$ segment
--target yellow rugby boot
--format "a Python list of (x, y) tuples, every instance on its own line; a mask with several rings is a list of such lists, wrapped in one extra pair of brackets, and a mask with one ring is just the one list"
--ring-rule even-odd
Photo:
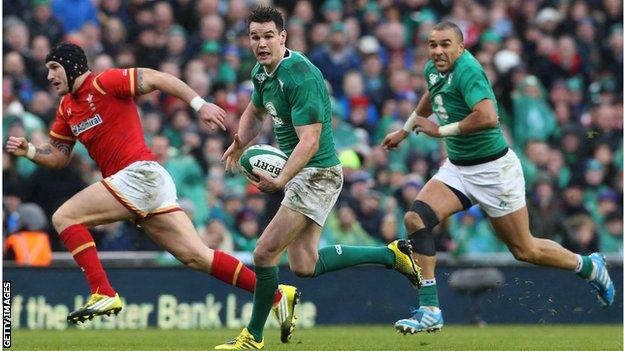
[(416, 263), (412, 256), (412, 248), (410, 244), (407, 240), (395, 240), (386, 246), (395, 254), (395, 259), (394, 268), (408, 278), (410, 282), (415, 288), (419, 288), (422, 284), (421, 268)]
[(91, 320), (96, 316), (106, 315), (109, 316), (113, 314), (117, 315), (123, 308), (123, 303), (117, 293), (114, 297), (112, 297), (95, 293), (91, 295), (86, 304), (77, 310), (70, 313), (67, 317), (67, 321), (76, 324), (87, 320)]
[(240, 334), (240, 335), (226, 343), (216, 346), (215, 349), (220, 350), (235, 350), (258, 349), (264, 349), (264, 344), (263, 340), (259, 341), (260, 342), (256, 341), (252, 334), (250, 334), (247, 328), (244, 328)]
[(280, 339), (282, 343), (287, 343), (291, 337), (294, 331), (296, 322), (295, 307), (299, 302), (301, 294), (296, 287), (288, 285), (280, 284), (279, 288), (282, 294), (282, 298), (272, 309), (274, 315), (279, 323), (281, 332)]

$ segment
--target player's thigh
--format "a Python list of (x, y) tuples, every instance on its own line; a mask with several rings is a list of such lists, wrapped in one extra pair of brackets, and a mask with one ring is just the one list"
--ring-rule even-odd
[(495, 160), (480, 165), (460, 167), (462, 175), (462, 179), (467, 192), (479, 203), (482, 210), (491, 218), (499, 218), (515, 212), (526, 206), (524, 178), (520, 162), (513, 150), (508, 150), (506, 155)]
[(525, 206), (511, 213), (498, 217), (490, 217), (490, 221), (494, 230), (499, 238), (512, 250), (526, 248), (532, 245), (532, 235), (530, 234), (529, 221), (527, 207)]
[(140, 222), (141, 225), (152, 240), (171, 253), (177, 258), (184, 263), (191, 261), (201, 261), (201, 265), (211, 265), (214, 254), (213, 250), (204, 245), (199, 236), (193, 224), (187, 215), (182, 211), (175, 211), (147, 217)]
[(311, 220), (302, 214), (282, 205), (261, 235), (256, 244), (255, 255), (266, 256), (278, 256), (291, 244)]
[(457, 195), (444, 183), (441, 181), (436, 179), (432, 179), (427, 182), (423, 188), (419, 193), (416, 200), (422, 201), (428, 204), (434, 211), (439, 221), (441, 221), (452, 214), (459, 211), (463, 210), (463, 206)]
[(55, 227), (58, 232), (62, 231), (68, 226), (74, 224), (83, 224), (89, 227), (131, 218), (134, 215), (116, 199), (106, 188), (100, 181), (89, 186), (73, 196), (62, 205), (54, 214), (52, 220)]

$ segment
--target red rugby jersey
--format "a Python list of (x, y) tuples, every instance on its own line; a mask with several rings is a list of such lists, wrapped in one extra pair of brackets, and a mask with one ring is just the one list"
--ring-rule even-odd
[(56, 117), (50, 132), (50, 137), (66, 142), (74, 142), (76, 139), (85, 145), (92, 159), (96, 162), (104, 177), (108, 177), (134, 162), (142, 160), (156, 160), (155, 156), (146, 145), (137, 108), (133, 101), (133, 97), (137, 92), (137, 68), (128, 69), (109, 69), (97, 75), (91, 73), (75, 93), (65, 95), (62, 99), (57, 110)]

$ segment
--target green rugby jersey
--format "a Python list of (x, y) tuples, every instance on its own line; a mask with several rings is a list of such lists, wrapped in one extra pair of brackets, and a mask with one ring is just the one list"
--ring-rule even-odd
[[(429, 97), (432, 108), (438, 119), (441, 126), (460, 121), (468, 116), (472, 112), (472, 108), (479, 102), (485, 99), (491, 99), (497, 110), (497, 102), (488, 79), (479, 62), (465, 49), (463, 54), (457, 59), (451, 71), (444, 74), (438, 72), (433, 62), (429, 60), (425, 65), (424, 74), (430, 96)], [(499, 124), (495, 127), (470, 134), (445, 137), (444, 139), (448, 154), (450, 159), (465, 162), (482, 159), (502, 152), (508, 147), (504, 138)]]
[(257, 63), (251, 73), (254, 89), (252, 96), (252, 103), (258, 108), (264, 109), (272, 119), (272, 124), (279, 148), (289, 156), (293, 151), (299, 140), (294, 127), (317, 123), (322, 123), (322, 128), (318, 150), (305, 167), (315, 167), (326, 168), (334, 166), (340, 163), (335, 150), (331, 120), (331, 109), (329, 95), (324, 79), (319, 69), (312, 64), (303, 54), (287, 49), (285, 56), (278, 64), (275, 70), (269, 76), (263, 66)]

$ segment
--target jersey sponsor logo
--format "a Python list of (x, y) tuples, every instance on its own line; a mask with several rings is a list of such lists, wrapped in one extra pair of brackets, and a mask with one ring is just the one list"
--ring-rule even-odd
[(277, 112), (275, 107), (272, 102), (265, 102), (265, 107), (267, 111), (271, 117), (274, 125), (277, 127), (279, 127), (283, 125), (283, 120), (279, 117), (277, 116)]
[(255, 79), (261, 84), (267, 77), (268, 76), (264, 73), (259, 73), (255, 75)]
[(256, 167), (268, 172), (274, 176), (272, 177), (275, 177), (279, 176), (280, 172), (281, 172), (282, 168), (264, 161), (259, 158), (258, 158), (254, 164), (252, 166)]
[(429, 79), (430, 85), (435, 85), (437, 81), (438, 77), (436, 74), (431, 73), (429, 76)]
[(74, 135), (77, 136), (86, 131), (102, 123), (102, 119), (100, 115), (99, 114), (95, 114), (94, 116), (79, 123), (75, 125), (71, 125), (71, 130)]

